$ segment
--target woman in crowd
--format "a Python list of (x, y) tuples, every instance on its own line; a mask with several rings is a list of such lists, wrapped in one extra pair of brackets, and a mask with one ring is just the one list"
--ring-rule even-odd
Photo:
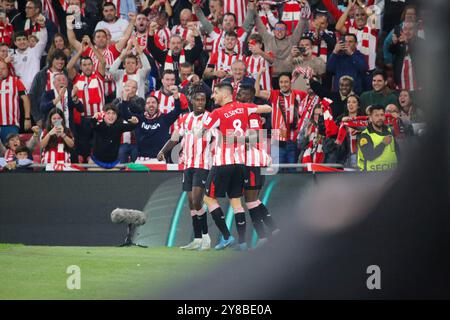
[(56, 49), (57, 50), (63, 50), (69, 60), (70, 57), (72, 52), (70, 48), (70, 46), (67, 39), (63, 34), (59, 33), (57, 33), (53, 39), (49, 51), (48, 50), (47, 60), (50, 61), (52, 56)]
[(41, 162), (45, 164), (70, 163), (71, 153), (75, 145), (73, 136), (71, 131), (66, 124), (64, 113), (59, 108), (53, 108), (48, 115), (46, 129), (42, 132), (41, 147), (43, 152)]

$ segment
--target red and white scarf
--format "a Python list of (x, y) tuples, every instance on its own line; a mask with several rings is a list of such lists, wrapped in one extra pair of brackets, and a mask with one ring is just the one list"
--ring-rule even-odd
[(404, 89), (410, 91), (414, 91), (420, 89), (418, 85), (417, 84), (417, 80), (414, 66), (411, 57), (409, 53), (407, 53), (404, 58), (401, 73), (400, 83), (398, 86), (400, 90)]
[[(173, 54), (172, 50), (168, 50), (166, 57), (164, 66), (164, 70), (175, 70), (173, 57), (172, 54)], [(180, 65), (186, 62), (184, 49), (182, 49), (180, 53), (179, 61), (179, 65)]]
[(301, 115), (299, 119), (298, 126), (300, 132), (303, 128), (305, 124), (305, 119), (309, 119), (312, 111), (314, 108), (319, 102), (320, 98), (316, 95), (312, 95), (312, 96), (308, 95), (306, 98), (301, 101), (300, 106), (299, 114)]
[(323, 136), (319, 135), (319, 131), (317, 125), (310, 123), (310, 133), (308, 137), (309, 142), (302, 156), (301, 163), (323, 163), (324, 159), (323, 144)]

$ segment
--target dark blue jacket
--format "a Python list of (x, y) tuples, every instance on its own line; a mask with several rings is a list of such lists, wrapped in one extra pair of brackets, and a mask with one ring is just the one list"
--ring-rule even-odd
[[(45, 121), (47, 121), (47, 117), (50, 110), (54, 108), (53, 100), (55, 99), (55, 94), (54, 90), (44, 91), (41, 97), (40, 102), (40, 110), (44, 116), (43, 120), (45, 126)], [(83, 104), (79, 99), (78, 103), (73, 102), (72, 98), (71, 93), (72, 86), (70, 84), (67, 90), (68, 94), (69, 121), (69, 127), (71, 131), (75, 134), (75, 128), (73, 120), (73, 110), (75, 109), (81, 113), (85, 110)]]
[(170, 138), (170, 133), (169, 131), (171, 126), (177, 119), (181, 112), (181, 104), (179, 99), (175, 99), (175, 109), (166, 114), (162, 114), (158, 117), (150, 120), (145, 117), (143, 113), (134, 113), (130, 108), (130, 103), (127, 101), (122, 101), (119, 105), (120, 114), (125, 119), (130, 119), (132, 115), (135, 116), (139, 119), (139, 123), (135, 130), (137, 147), (138, 147), (138, 157), (143, 157), (156, 158), (158, 153)]
[(332, 53), (329, 58), (326, 67), (327, 71), (334, 73), (334, 77), (333, 82), (332, 91), (337, 92), (339, 91), (339, 78), (345, 75), (350, 76), (354, 79), (354, 84), (353, 88), (354, 92), (360, 95), (363, 90), (364, 86), (364, 82), (366, 77), (366, 72), (368, 68), (364, 55), (358, 50), (357, 50), (350, 56), (344, 53), (340, 53), (338, 54)]

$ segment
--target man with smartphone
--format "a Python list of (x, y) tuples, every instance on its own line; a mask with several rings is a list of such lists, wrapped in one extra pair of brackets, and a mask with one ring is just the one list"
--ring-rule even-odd
[(320, 79), (325, 73), (326, 69), (326, 65), (322, 58), (313, 56), (312, 51), (313, 41), (308, 37), (302, 37), (300, 41), (298, 46), (294, 46), (291, 50), (291, 54), (290, 59), (294, 67), (293, 75), (293, 80), (292, 89), (305, 91), (309, 88), (308, 81), (313, 77), (317, 77)]

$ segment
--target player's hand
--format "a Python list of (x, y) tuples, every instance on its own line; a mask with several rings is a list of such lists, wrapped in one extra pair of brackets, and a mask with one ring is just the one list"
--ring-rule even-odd
[(383, 142), (385, 145), (389, 145), (390, 144), (392, 140), (392, 137), (393, 136), (390, 135), (386, 136), (383, 140)]
[(163, 152), (160, 151), (157, 155), (157, 160), (161, 161), (165, 161), (165, 157)]

